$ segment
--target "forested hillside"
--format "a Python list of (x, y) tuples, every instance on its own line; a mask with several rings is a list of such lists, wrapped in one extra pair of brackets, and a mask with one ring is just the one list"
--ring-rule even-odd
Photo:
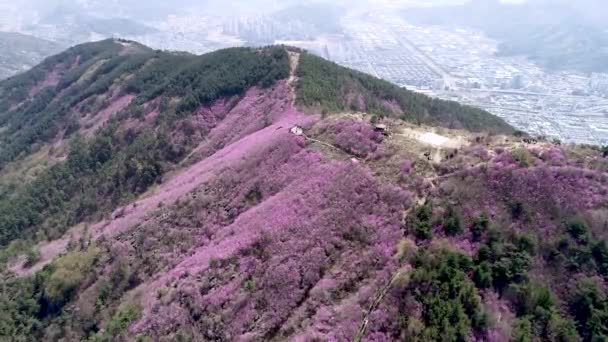
[(21, 341), (286, 341), (510, 341), (602, 341), (608, 337), (608, 158), (600, 147), (569, 146), (510, 135), (512, 128), (485, 111), (418, 95), (372, 77), (340, 67), (296, 49), (281, 47), (227, 49), (200, 56), (153, 50), (131, 41), (110, 40), (74, 47), (31, 70), (0, 83), (0, 340)]
[[(73, 137), (67, 147), (67, 160), (50, 168), (22, 190), (13, 194), (7, 193), (0, 200), (0, 243), (5, 245), (15, 238), (40, 234), (47, 237), (60, 237), (64, 229), (98, 212), (111, 209), (127, 198), (131, 198), (144, 191), (161, 176), (167, 163), (177, 163), (191, 145), (171, 143), (170, 136), (180, 118), (200, 107), (222, 97), (238, 95), (253, 85), (269, 86), (278, 79), (286, 77), (288, 72), (286, 52), (279, 48), (257, 52), (246, 49), (226, 50), (200, 58), (190, 55), (178, 55), (154, 51), (130, 42), (128, 48), (111, 40), (76, 47), (61, 55), (51, 58), (30, 73), (17, 76), (0, 85), (5, 109), (0, 121), (6, 128), (1, 134), (0, 167), (32, 152), (44, 145)], [(147, 127), (136, 133), (132, 130), (119, 131), (119, 121), (142, 115), (142, 104), (162, 97), (166, 101), (174, 96), (183, 99), (177, 105), (160, 113), (155, 127)], [(91, 127), (81, 127), (83, 116), (98, 114), (111, 105), (112, 101), (123, 102), (121, 115), (110, 118), (97, 118), (108, 122), (90, 139), (84, 140), (78, 133)], [(125, 97), (133, 98), (129, 103), (124, 103)], [(160, 100), (158, 106), (169, 107)], [(56, 78), (49, 82), (49, 75)]]
[(297, 104), (307, 107), (311, 107), (323, 112), (360, 111), (372, 113), (382, 116), (398, 117), (403, 120), (452, 128), (462, 128), (474, 131), (490, 131), (504, 133), (513, 132), (513, 128), (501, 119), (483, 110), (448, 101), (433, 98), (402, 89), (395, 85), (388, 82), (363, 73), (345, 68), (308, 53), (304, 53), (300, 58), (300, 66), (297, 74), (299, 78), (297, 93)]

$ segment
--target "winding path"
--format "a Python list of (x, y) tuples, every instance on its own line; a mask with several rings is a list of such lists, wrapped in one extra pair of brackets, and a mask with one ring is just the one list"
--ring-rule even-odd
[(296, 97), (296, 85), (298, 80), (297, 75), (297, 69), (299, 65), (300, 57), (300, 53), (296, 52), (288, 51), (289, 62), (290, 66), (290, 74), (287, 83), (290, 89), (291, 95), (292, 93), (291, 99), (291, 103), (293, 107), (295, 107)]

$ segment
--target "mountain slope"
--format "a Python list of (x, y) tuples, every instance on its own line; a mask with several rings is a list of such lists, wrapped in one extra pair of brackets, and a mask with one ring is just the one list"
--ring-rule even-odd
[[(179, 340), (340, 340), (482, 340), (537, 339), (594, 340), (605, 336), (608, 251), (605, 241), (608, 218), (608, 162), (597, 149), (546, 143), (529, 144), (512, 136), (449, 129), (453, 127), (512, 131), (485, 112), (447, 102), (435, 102), (290, 48), (230, 49), (201, 56), (153, 51), (133, 42), (107, 41), (73, 48), (25, 74), (0, 83), (2, 102), (2, 186), (8, 174), (30, 169), (39, 157), (47, 160), (25, 185), (15, 182), (0, 193), (0, 268), (0, 337), (12, 340), (170, 341)], [(386, 136), (369, 122), (373, 119), (389, 127)], [(299, 126), (304, 134), (292, 134), (292, 127)], [(480, 116), (482, 121), (472, 120), (467, 113)]]
[(0, 58), (0, 79), (5, 79), (18, 73), (28, 70), (39, 63), (46, 57), (62, 51), (61, 45), (38, 38), (17, 33), (5, 32), (0, 32), (0, 48), (3, 52)]
[(305, 53), (300, 57), (300, 67), (297, 73), (299, 80), (297, 90), (298, 94), (296, 104), (327, 112), (344, 111), (352, 110), (373, 113), (380, 116), (395, 116), (407, 121), (435, 125), (452, 128), (501, 133), (512, 133), (514, 129), (501, 119), (482, 110), (466, 106), (453, 102), (436, 99), (432, 99), (427, 96), (404, 90), (395, 85), (360, 72), (341, 67), (313, 55)]

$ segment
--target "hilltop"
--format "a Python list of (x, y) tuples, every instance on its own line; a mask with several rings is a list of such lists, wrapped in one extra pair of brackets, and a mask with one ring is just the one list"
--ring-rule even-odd
[(363, 341), (430, 340), (600, 340), (607, 335), (608, 223), (608, 161), (600, 149), (518, 137), (510, 126), (485, 111), (420, 95), (326, 61), (297, 49), (279, 46), (222, 50), (201, 56), (153, 50), (133, 41), (111, 40), (77, 46), (48, 59), (30, 71), (0, 82), (0, 296), (0, 339), (89, 341), (312, 340)]

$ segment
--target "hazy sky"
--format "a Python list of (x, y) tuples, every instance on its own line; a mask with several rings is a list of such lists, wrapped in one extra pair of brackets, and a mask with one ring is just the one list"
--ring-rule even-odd
[[(39, 19), (53, 15), (72, 11), (78, 13), (106, 17), (124, 17), (136, 19), (143, 21), (162, 20), (171, 14), (210, 14), (224, 16), (231, 16), (248, 13), (270, 13), (294, 5), (321, 3), (336, 5), (342, 5), (346, 8), (368, 9), (389, 8), (418, 4), (423, 4), (427, 6), (452, 4), (461, 4), (468, 0), (315, 0), (311, 1), (293, 0), (147, 0), (0, 0), (0, 28), (5, 29), (34, 22)], [(495, 1), (514, 3), (538, 3), (547, 8), (570, 6), (578, 15), (582, 13), (596, 21), (605, 21), (604, 17), (608, 10), (608, 0), (474, 0), (483, 5)]]

